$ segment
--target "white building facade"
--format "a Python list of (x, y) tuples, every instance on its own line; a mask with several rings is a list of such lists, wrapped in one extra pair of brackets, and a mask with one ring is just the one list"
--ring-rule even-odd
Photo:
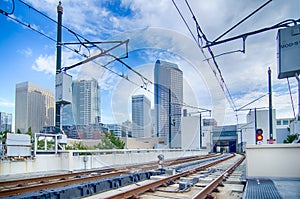
[(72, 99), (73, 101), (72, 108), (74, 119), (75, 124), (78, 125), (86, 125), (100, 123), (101, 121), (101, 100), (100, 87), (97, 81), (98, 80), (93, 79), (91, 80), (77, 80), (73, 81), (72, 86)]
[(135, 95), (133, 96), (132, 97), (132, 137), (140, 138), (143, 137), (151, 137), (151, 129), (152, 125), (151, 116), (151, 103), (149, 99), (144, 96), (146, 95)]
[(181, 123), (183, 95), (183, 73), (176, 64), (159, 60), (157, 60), (155, 64), (154, 73), (154, 95), (155, 121), (156, 128), (155, 132), (157, 137), (165, 137), (170, 148), (174, 148), (181, 147), (181, 142), (180, 144), (181, 136)]
[(33, 133), (38, 133), (42, 130), (44, 126), (54, 126), (54, 96), (52, 91), (30, 82), (24, 82), (16, 85), (15, 114), (15, 128), (16, 132), (18, 129), (22, 132), (26, 132), (30, 126)]
[(9, 131), (11, 132), (12, 130), (12, 114), (10, 113), (0, 112), (0, 132)]

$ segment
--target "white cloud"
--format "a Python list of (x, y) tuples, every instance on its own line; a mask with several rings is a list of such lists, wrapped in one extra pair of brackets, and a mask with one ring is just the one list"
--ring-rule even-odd
[(56, 58), (55, 55), (41, 55), (35, 60), (35, 63), (32, 67), (33, 69), (37, 71), (44, 72), (47, 74), (55, 74), (55, 63)]
[(14, 102), (7, 101), (6, 99), (0, 98), (0, 107), (10, 108), (14, 108), (15, 104)]
[(26, 57), (30, 57), (32, 54), (32, 49), (28, 47), (28, 48), (20, 50), (18, 50), (19, 53), (26, 56)]
[[(225, 114), (230, 115), (224, 95), (210, 67), (214, 67), (210, 59), (211, 65), (203, 61), (205, 57), (197, 47), (171, 1), (153, 0), (149, 1), (131, 0), (123, 0), (120, 7), (132, 10), (132, 16), (118, 16), (101, 2), (97, 1), (63, 1), (64, 12), (63, 17), (63, 23), (86, 37), (95, 40), (100, 40), (104, 38), (119, 39), (124, 40), (130, 38), (129, 51), (140, 51), (140, 56), (144, 56), (145, 64), (153, 65), (157, 58), (178, 63), (183, 69), (186, 82), (192, 89), (200, 106), (209, 106), (216, 110), (216, 114), (223, 122)], [(276, 63), (276, 29), (267, 33), (263, 33), (246, 38), (246, 54), (237, 53), (218, 57), (217, 61), (225, 81), (235, 100), (237, 107), (244, 105), (267, 91), (267, 68), (271, 67), (274, 90), (278, 92), (284, 89), (285, 81), (277, 80)], [(265, 2), (261, 0), (247, 2), (234, 0), (222, 1), (210, 1), (189, 1), (196, 17), (202, 29), (210, 40), (214, 39)], [(299, 18), (300, 3), (296, 0), (290, 0), (288, 4), (284, 1), (276, 1), (272, 2), (223, 38), (240, 34), (273, 25), (288, 18)], [(103, 89), (109, 90), (114, 88), (119, 77), (92, 63), (83, 65), (80, 68), (69, 70), (80, 77), (92, 77), (98, 79)], [(54, 56), (41, 55), (36, 61), (33, 69), (53, 74), (55, 61)], [(43, 2), (35, 0), (30, 0), (33, 6), (49, 14), (52, 18), (56, 19), (56, 1)], [(242, 48), (242, 40), (212, 47), (215, 55)], [(195, 24), (184, 1), (177, 0), (176, 2), (194, 34), (196, 34)], [(288, 110), (287, 106), (281, 105), (289, 98), (285, 97), (274, 97), (274, 107), (279, 109)], [(82, 59), (70, 54), (64, 56), (64, 65), (70, 65)], [(128, 93), (124, 96), (112, 98), (114, 104), (128, 104)], [(260, 101), (252, 106), (258, 106), (268, 103)], [(127, 87), (137, 88), (123, 80)], [(291, 89), (295, 90), (296, 85), (293, 81)], [(210, 57), (209, 53), (204, 49), (205, 56)], [(108, 60), (96, 60), (103, 64)], [(290, 115), (290, 111), (282, 111), (278, 111)], [(135, 58), (128, 57), (131, 61)]]

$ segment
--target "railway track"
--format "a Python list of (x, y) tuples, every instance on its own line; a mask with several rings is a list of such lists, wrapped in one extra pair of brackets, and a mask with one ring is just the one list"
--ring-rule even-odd
[[(230, 156), (210, 162), (204, 164), (200, 166), (189, 169), (173, 175), (163, 177), (156, 179), (148, 180), (148, 182), (143, 182), (136, 185), (132, 185), (127, 188), (125, 187), (119, 190), (116, 190), (100, 194), (94, 197), (89, 197), (90, 199), (95, 198), (104, 198), (108, 199), (125, 198), (170, 198), (187, 198), (204, 199), (208, 197), (223, 181), (226, 178), (230, 175), (239, 164), (243, 161), (245, 157), (241, 155), (230, 155)], [(200, 179), (205, 173), (210, 173), (209, 177), (204, 178)], [(207, 172), (214, 170), (216, 172)]]
[[(0, 197), (16, 196), (22, 194), (44, 190), (54, 188), (61, 187), (88, 182), (95, 181), (103, 179), (111, 178), (123, 175), (137, 172), (142, 171), (146, 171), (157, 168), (157, 161), (146, 164), (139, 164), (130, 166), (126, 166), (115, 168), (110, 168), (95, 170), (54, 175), (23, 179), (4, 181), (0, 181)], [(197, 161), (218, 156), (217, 154), (209, 154), (211, 155), (197, 156), (174, 159), (170, 160), (166, 160), (164, 166), (170, 166), (180, 164), (193, 161)]]

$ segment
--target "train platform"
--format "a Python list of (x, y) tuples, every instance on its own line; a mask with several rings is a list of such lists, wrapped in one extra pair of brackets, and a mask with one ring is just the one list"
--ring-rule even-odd
[(243, 199), (286, 199), (291, 198), (295, 199), (299, 198), (300, 199), (300, 179), (293, 179), (289, 178), (283, 179), (274, 179), (260, 178), (256, 178), (254, 179), (248, 179), (247, 182), (245, 190), (243, 195)]

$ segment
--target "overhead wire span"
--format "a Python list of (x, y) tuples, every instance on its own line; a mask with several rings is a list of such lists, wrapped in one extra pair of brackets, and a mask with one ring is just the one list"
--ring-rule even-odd
[(255, 99), (243, 106), (235, 110), (236, 112), (242, 110), (249, 105), (259, 100), (269, 94), (270, 93), (267, 93)]
[(250, 36), (264, 32), (275, 29), (277, 29), (285, 27), (290, 27), (288, 26), (292, 23), (296, 25), (298, 23), (300, 23), (300, 18), (298, 19), (291, 19), (285, 20), (276, 24), (272, 26), (267, 27), (257, 30), (242, 34), (235, 36), (222, 40), (214, 42), (209, 43), (202, 47), (205, 48), (206, 48), (217, 45), (231, 41), (236, 40), (242, 38), (244, 39), (245, 38), (249, 36)]
[(236, 24), (230, 28), (221, 35), (214, 40), (213, 42), (215, 42), (227, 34), (241, 24), (256, 13), (271, 2), (273, 1), (271, 0), (268, 1), (252, 12)]
[[(62, 68), (62, 70), (67, 70), (84, 63), (90, 61), (99, 66), (120, 77), (125, 79), (129, 82), (141, 88), (154, 95), (154, 93), (147, 89), (147, 83), (154, 84), (153, 82), (143, 75), (135, 70), (125, 62), (120, 59), (128, 57), (128, 40), (125, 41), (126, 45), (126, 55), (120, 58), (110, 54), (107, 54), (109, 50), (116, 47), (113, 47), (106, 51), (101, 48), (95, 44), (102, 43), (109, 43), (107, 42), (92, 42), (87, 39), (81, 35), (73, 31), (66, 26), (62, 25), (63, 29), (64, 28), (75, 36), (79, 43), (72, 42), (60, 43), (63, 47), (79, 55), (88, 59), (89, 60), (84, 60), (80, 62), (69, 67)], [(115, 61), (117, 61), (125, 65), (129, 69), (140, 77), (143, 83), (142, 86), (135, 82), (131, 80), (123, 74), (119, 74), (119, 73), (107, 67), (110, 64)], [(86, 49), (90, 48), (86, 45), (88, 44), (99, 49), (101, 53), (95, 56), (91, 57), (79, 52), (80, 51), (69, 47), (70, 44), (78, 44), (83, 45)], [(53, 38), (47, 35), (46, 34), (30, 25), (30, 23), (26, 23), (14, 17), (8, 15), (8, 13), (0, 10), (1, 14), (3, 14), (8, 17), (12, 20), (22, 25), (27, 27), (48, 39), (56, 43), (56, 39)], [(99, 63), (94, 60), (100, 56), (100, 54), (110, 55), (110, 56), (115, 58), (103, 65)], [(31, 9), (45, 17), (56, 24), (57, 24), (57, 21), (48, 16), (30, 5), (25, 2), (21, 0), (17, 0), (27, 6), (30, 10)], [(189, 105), (183, 102), (182, 102), (177, 104), (177, 105), (189, 107), (191, 108), (203, 110), (204, 109), (195, 106)], [(119, 41), (112, 41), (112, 43), (118, 43), (117, 46), (125, 42)], [(15, 9), (15, 4), (13, 4), (13, 11), (10, 13), (13, 13)], [(194, 37), (194, 40), (197, 41), (196, 37)], [(190, 29), (191, 35), (192, 33)]]
[[(199, 42), (203, 42), (202, 40), (203, 38), (207, 44), (209, 41), (204, 33), (201, 28), (189, 4), (187, 0), (185, 0), (186, 5), (187, 5), (189, 10), (192, 15), (193, 20), (195, 21), (197, 33), (197, 40), (196, 37), (194, 35), (180, 10), (174, 0), (172, 0), (173, 3), (176, 9), (184, 22), (190, 33), (194, 39), (197, 44), (198, 47), (206, 59), (207, 59), (207, 57), (204, 53), (203, 49), (200, 44)], [(233, 110), (236, 110), (235, 105), (232, 97), (222, 75), (222, 73), (215, 59), (215, 57), (211, 49), (209, 47), (208, 49), (209, 53), (210, 53), (217, 71), (218, 71), (219, 77), (217, 75), (214, 68), (213, 68), (208, 59), (207, 61), (220, 86), (224, 93), (226, 98), (230, 105)]]
[(0, 13), (1, 13), (7, 16), (8, 15), (12, 15), (14, 13), (15, 9), (15, 2), (16, 1), (12, 0), (12, 8), (10, 12), (6, 12), (8, 11), (2, 10), (0, 7)]
[(295, 119), (296, 117), (294, 105), (292, 94), (290, 84), (288, 76), (286, 79), (287, 79), (289, 92), (291, 102), (293, 113)]

